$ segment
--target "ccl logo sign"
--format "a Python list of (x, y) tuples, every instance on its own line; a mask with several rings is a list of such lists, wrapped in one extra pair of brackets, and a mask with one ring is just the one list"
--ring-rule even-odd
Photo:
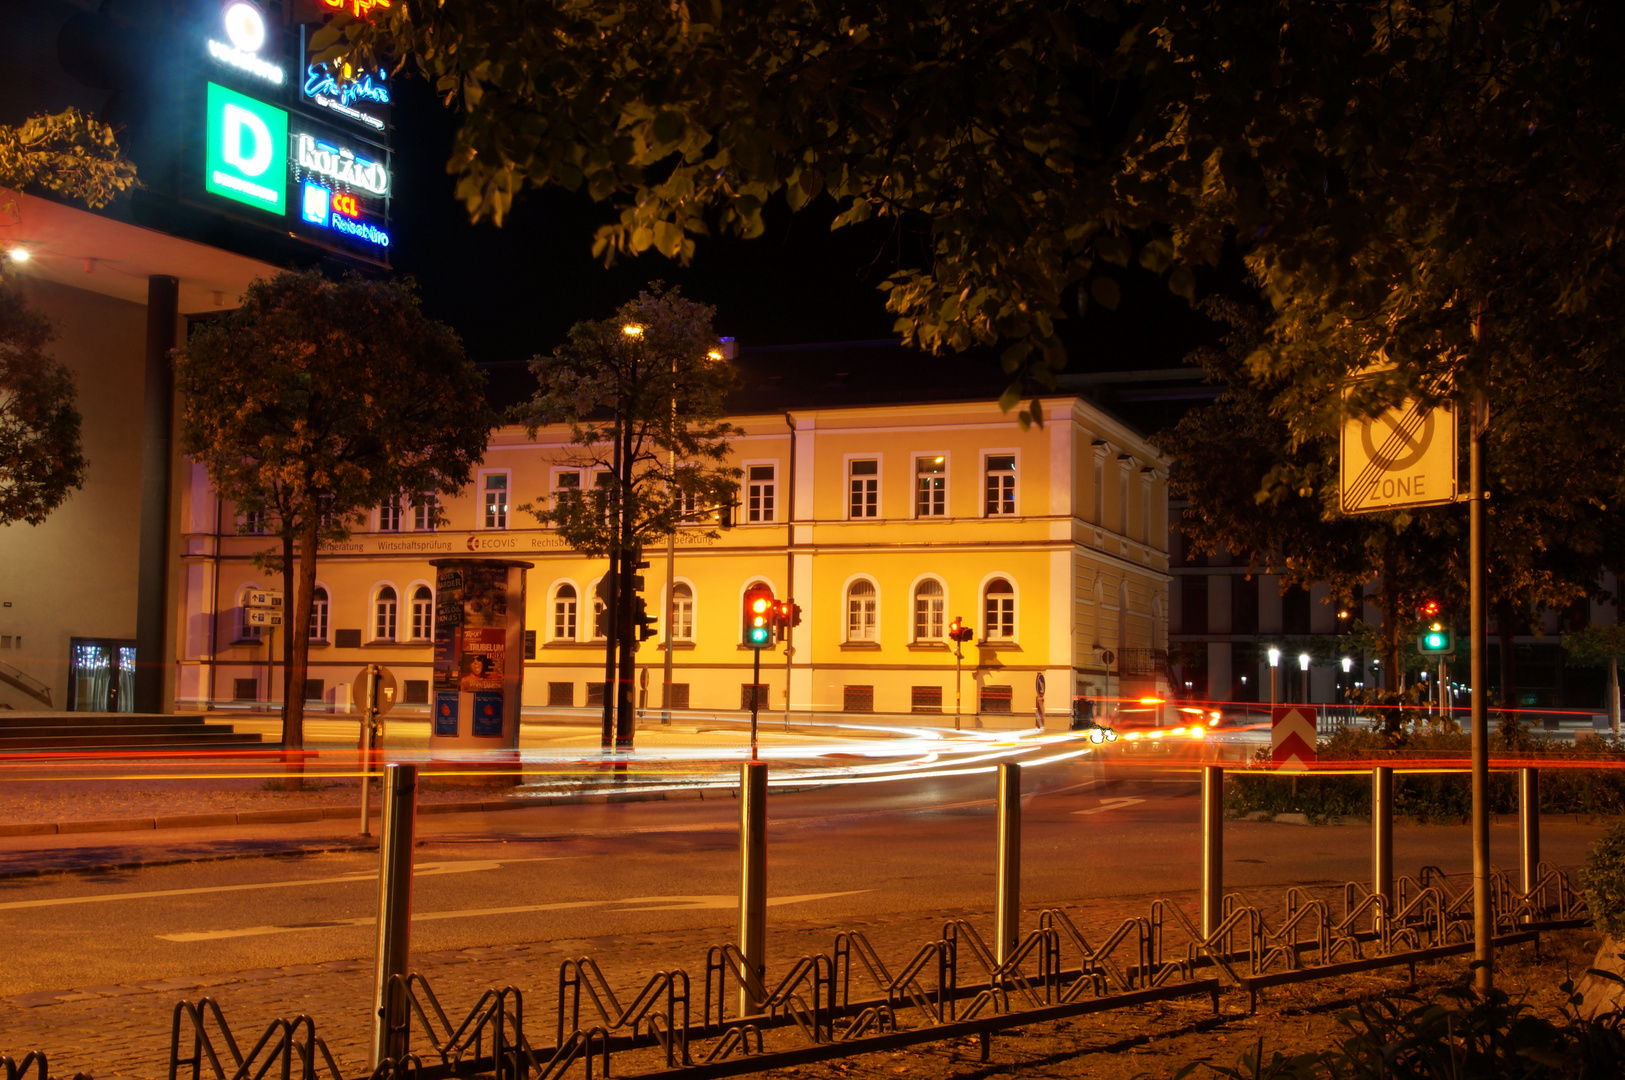
[(339, 193), (332, 195), (331, 204), (333, 211), (348, 217), (359, 217), (360, 211), (355, 196), (350, 194)]

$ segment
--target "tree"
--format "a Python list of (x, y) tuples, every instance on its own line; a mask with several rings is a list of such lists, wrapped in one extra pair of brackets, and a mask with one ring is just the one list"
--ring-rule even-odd
[[(116, 129), (84, 115), (73, 107), (60, 113), (31, 117), (19, 126), (0, 125), (0, 187), (16, 189), (37, 185), (61, 194), (81, 199), (95, 209), (106, 205), (118, 194), (136, 186), (135, 166), (123, 155), (117, 144)], [(15, 199), (0, 203), (0, 212), (16, 213)]]
[(1613, 624), (1591, 624), (1579, 631), (1563, 634), (1563, 647), (1572, 661), (1584, 665), (1606, 665), (1608, 669), (1607, 706), (1613, 738), (1619, 738), (1621, 705), (1618, 669), (1620, 660), (1625, 657), (1625, 625), (1617, 622)]
[(287, 273), (251, 284), (238, 311), (198, 327), (175, 356), (176, 384), (183, 394), (181, 449), (205, 465), (216, 493), (246, 513), (259, 515), (281, 542), (280, 565), (287, 602), (288, 683), (284, 707), (283, 746), (301, 750), (310, 617), (319, 543), (347, 538), (350, 526), (373, 506), (402, 495), (414, 506), (426, 506), (441, 520), (438, 495), (452, 495), (466, 485), (498, 420), (483, 398), (484, 381), (450, 329), (422, 315), (411, 283), (373, 281), (352, 275), (337, 283), (313, 273)]
[(80, 449), (80, 416), (75, 406), (76, 393), (71, 373), (45, 352), (55, 333), (49, 319), (29, 309), (18, 291), (0, 282), (0, 526), (22, 521), (38, 526), (72, 491), (82, 487), (86, 463)]
[(561, 461), (586, 479), (520, 507), (554, 528), (573, 549), (590, 556), (609, 555), (606, 685), (619, 685), (617, 694), (605, 693), (604, 744), (609, 745), (613, 709), (616, 745), (631, 746), (635, 590), (629, 586), (644, 546), (736, 499), (738, 469), (725, 465), (729, 437), (742, 432), (723, 420), (726, 396), (739, 385), (737, 376), (717, 349), (713, 309), (657, 284), (620, 308), (612, 318), (574, 324), (564, 345), (531, 365), (540, 387), (532, 401), (515, 412), (533, 436), (544, 424), (569, 423), (574, 452)]
[[(86, 463), (82, 455), (76, 393), (71, 373), (45, 351), (56, 334), (48, 319), (28, 309), (20, 294), (0, 279), (0, 526), (23, 520), (37, 526), (83, 482)], [(36, 184), (100, 207), (135, 184), (134, 167), (118, 150), (113, 129), (70, 108), (61, 113), (30, 118), (19, 126), (0, 125), (0, 189), (16, 189)], [(0, 213), (18, 218), (17, 201), (0, 190)]]

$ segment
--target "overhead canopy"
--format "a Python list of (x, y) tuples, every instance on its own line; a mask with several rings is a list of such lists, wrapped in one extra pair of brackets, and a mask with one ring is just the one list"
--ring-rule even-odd
[(0, 220), (0, 251), (27, 250), (27, 261), (9, 260), (14, 270), (31, 276), (141, 304), (147, 303), (148, 277), (166, 274), (179, 279), (179, 311), (187, 315), (236, 308), (250, 281), (276, 275), (281, 268), (268, 263), (33, 196), (18, 195), (18, 218)]

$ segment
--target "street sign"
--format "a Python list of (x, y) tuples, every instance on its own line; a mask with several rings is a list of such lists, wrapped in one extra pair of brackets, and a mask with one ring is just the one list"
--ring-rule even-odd
[(247, 608), (244, 613), (245, 623), (251, 626), (283, 626), (283, 614), (281, 610), (265, 608)]
[(261, 590), (250, 590), (247, 595), (245, 606), (249, 608), (266, 608), (280, 611), (284, 606), (284, 595), (281, 591)]
[[(386, 668), (380, 668), (377, 680), (377, 712), (380, 716), (390, 711), (397, 699), (397, 685), (394, 675)], [(365, 666), (352, 684), (352, 701), (357, 709), (365, 709), (367, 688), (367, 672)]]
[(1316, 710), (1301, 706), (1284, 706), (1272, 708), (1272, 761), (1276, 770), (1286, 772), (1306, 772), (1317, 759), (1316, 739), (1317, 735)]
[(1455, 413), (1448, 405), (1423, 410), (1412, 400), (1400, 408), (1391, 408), (1377, 417), (1349, 419), (1343, 426), (1341, 441), (1341, 501), (1343, 512), (1351, 514), (1454, 502), (1457, 489), (1457, 454)]

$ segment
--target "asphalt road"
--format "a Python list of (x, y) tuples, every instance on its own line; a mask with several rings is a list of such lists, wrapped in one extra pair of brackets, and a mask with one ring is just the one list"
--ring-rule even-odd
[[(427, 951), (737, 925), (737, 802), (721, 800), (559, 806), (486, 815), (464, 814), (420, 818), (412, 948)], [(7, 946), (6, 992), (14, 993), (370, 957), (373, 951), (377, 856), (369, 851), (283, 858), (261, 858), (0, 880), (0, 938)], [(773, 794), (770, 799), (769, 903), (799, 920), (991, 906), (994, 865), (993, 776), (982, 774)], [(1200, 843), (1195, 782), (1147, 772), (1101, 790), (1089, 766), (1058, 764), (1025, 772), (1022, 899), (1027, 909), (1093, 897), (1153, 894), (1193, 889), (1198, 884)], [(1369, 830), (1363, 826), (1315, 827), (1235, 821), (1226, 825), (1226, 886), (1233, 889), (1363, 879), (1369, 874)], [(1466, 827), (1430, 826), (1398, 829), (1396, 866), (1407, 873), (1429, 863), (1453, 872), (1469, 869), (1470, 854)], [(1578, 863), (1601, 828), (1548, 819), (1543, 834), (1544, 857), (1565, 866)], [(1517, 829), (1505, 820), (1492, 829), (1494, 860), (1506, 868), (1517, 866)]]

